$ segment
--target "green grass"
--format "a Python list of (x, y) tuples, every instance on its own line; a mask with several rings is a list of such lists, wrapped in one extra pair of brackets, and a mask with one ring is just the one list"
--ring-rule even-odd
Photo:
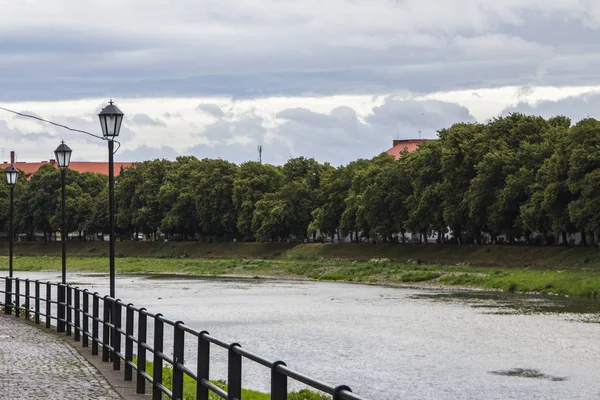
[(474, 274), (465, 274), (441, 277), (439, 281), (452, 285), (460, 285), (504, 290), (510, 292), (532, 292), (550, 294), (555, 294), (563, 296), (576, 296), (594, 299), (600, 299), (600, 273), (596, 271), (535, 270), (498, 270), (491, 274), (482, 275)]
[[(456, 265), (460, 263), (479, 266), (513, 268), (529, 267), (547, 269), (591, 269), (600, 270), (600, 250), (595, 247), (526, 246), (492, 245), (460, 245), (416, 244), (335, 244), (271, 243), (218, 243), (210, 244), (195, 242), (116, 242), (116, 255), (120, 258), (201, 259), (255, 259), (293, 261), (365, 261), (384, 258), (398, 263), (407, 263), (411, 260), (420, 260), (422, 264)], [(15, 254), (23, 256), (61, 256), (61, 246), (59, 242), (17, 242), (15, 246)], [(67, 250), (69, 257), (108, 257), (108, 242), (82, 242), (74, 241), (68, 243)], [(6, 242), (0, 242), (0, 254), (6, 254), (9, 250)]]
[[(288, 400), (331, 400), (331, 396), (306, 389), (299, 390), (288, 393)], [(184, 400), (196, 400), (196, 381), (184, 373), (184, 385), (183, 390), (184, 396)], [(270, 400), (270, 394), (247, 389), (242, 389), (242, 400)], [(162, 380), (164, 386), (172, 391), (172, 386), (173, 370), (171, 366), (163, 367)], [(228, 386), (226, 382), (222, 380), (210, 380), (214, 384), (227, 392)], [(147, 360), (146, 365), (146, 372), (153, 377), (153, 363)], [(209, 400), (220, 400), (221, 398), (209, 390)], [(137, 359), (134, 358), (134, 363), (137, 363)]]
[[(270, 259), (272, 260), (233, 258), (225, 259), (177, 258), (124, 257), (116, 260), (117, 273), (151, 273), (182, 274), (202, 276), (233, 276), (291, 278), (306, 278), (318, 280), (354, 282), (376, 284), (424, 284), (442, 286), (471, 287), (519, 292), (537, 292), (600, 299), (600, 270), (595, 268), (547, 269), (539, 267), (521, 267), (503, 268), (463, 265), (441, 265), (395, 262), (385, 258), (375, 258), (370, 261)], [(59, 271), (62, 260), (57, 256), (17, 256), (14, 261), (14, 268), (18, 276), (18, 271)], [(68, 271), (93, 272), (108, 272), (108, 260), (104, 257), (85, 257), (69, 256), (68, 261)], [(0, 268), (8, 263), (7, 257), (0, 257)]]

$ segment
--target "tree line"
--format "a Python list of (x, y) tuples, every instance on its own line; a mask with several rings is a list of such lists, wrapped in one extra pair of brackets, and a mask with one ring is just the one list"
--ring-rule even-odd
[[(566, 245), (568, 234), (581, 233), (584, 245), (587, 237), (600, 231), (600, 122), (589, 117), (572, 126), (569, 118), (559, 116), (548, 119), (516, 113), (484, 123), (460, 123), (439, 131), (439, 139), (424, 142), (413, 153), (403, 152), (398, 160), (386, 154), (336, 167), (304, 157), (292, 158), (281, 167), (250, 161), (239, 165), (220, 159), (198, 159), (192, 156), (178, 157), (175, 161), (159, 160), (141, 162), (123, 170), (116, 178), (116, 230), (124, 239), (143, 234), (149, 238), (213, 241), (269, 241), (314, 239), (331, 240), (349, 236), (352, 241), (404, 242), (409, 231), (421, 234), (424, 240), (434, 232), (441, 242), (477, 243), (496, 242), (500, 236), (508, 242), (523, 241), (552, 245), (560, 237)], [(15, 229), (30, 239), (39, 231), (48, 240), (60, 227), (60, 172), (51, 165), (44, 165), (28, 180), (21, 177), (15, 189)], [(108, 188), (106, 176), (67, 170), (66, 211), (67, 230), (83, 237), (108, 232)], [(8, 226), (8, 187), (0, 184), (0, 226)]]

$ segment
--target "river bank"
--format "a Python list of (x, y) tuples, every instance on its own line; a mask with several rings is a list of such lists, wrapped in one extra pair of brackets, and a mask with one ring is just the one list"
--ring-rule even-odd
[[(382, 285), (398, 285), (424, 288), (501, 290), (511, 292), (555, 294), (562, 296), (577, 296), (600, 300), (600, 270), (593, 268), (582, 268), (504, 267), (488, 267), (484, 266), (424, 264), (418, 261), (398, 262), (385, 258), (373, 258), (368, 261), (346, 260), (308, 260), (240, 258), (173, 258), (123, 257), (116, 260), (117, 273), (178, 274), (201, 276), (231, 276), (261, 278), (296, 279), (349, 282)], [(18, 271), (59, 271), (61, 267), (61, 258), (57, 256), (15, 256), (14, 268), (18, 277)], [(90, 256), (85, 257), (68, 255), (68, 270), (74, 272), (107, 272), (108, 262), (106, 257)], [(6, 269), (8, 257), (0, 257), (0, 265)]]
[[(249, 259), (284, 260), (300, 261), (307, 260), (323, 261), (366, 261), (376, 258), (384, 258), (401, 263), (410, 263), (418, 260), (423, 264), (453, 265), (462, 264), (477, 266), (512, 268), (517, 267), (552, 269), (600, 269), (600, 249), (593, 247), (581, 247), (498, 245), (413, 244), (378, 244), (258, 243), (221, 243), (207, 244), (196, 242), (126, 242), (116, 241), (116, 256), (134, 258), (142, 257), (159, 258)], [(21, 256), (61, 256), (61, 242), (15, 242), (14, 254)], [(67, 252), (68, 256), (93, 257), (107, 257), (109, 252), (107, 242), (86, 242), (72, 241), (67, 244)], [(8, 246), (6, 242), (0, 242), (0, 254), (8, 254)]]

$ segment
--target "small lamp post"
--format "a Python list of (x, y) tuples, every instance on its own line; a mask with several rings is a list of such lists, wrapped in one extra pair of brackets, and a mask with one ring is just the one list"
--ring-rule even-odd
[(108, 140), (109, 162), (109, 227), (110, 231), (109, 244), (110, 272), (110, 297), (115, 298), (115, 237), (114, 214), (114, 163), (113, 159), (114, 153), (114, 140), (119, 135), (124, 113), (110, 100), (108, 105), (102, 109), (98, 115), (100, 122), (103, 135)]
[(67, 312), (65, 301), (66, 279), (66, 240), (68, 233), (66, 228), (65, 203), (65, 183), (66, 169), (69, 167), (72, 150), (62, 141), (54, 153), (59, 167), (61, 171), (61, 234), (62, 256), (62, 286), (59, 291), (59, 304), (62, 304), (58, 308), (58, 318), (57, 327), (58, 332), (64, 332), (65, 329), (64, 318)]
[(13, 251), (14, 231), (13, 227), (14, 211), (13, 202), (14, 204), (14, 187), (17, 182), (19, 173), (18, 169), (14, 165), (14, 153), (11, 153), (11, 166), (5, 169), (6, 179), (10, 189), (10, 198), (9, 221), (9, 279), (6, 286), (5, 313), (10, 314), (12, 310), (11, 303), (12, 305), (12, 294), (11, 296), (12, 288), (13, 266)]

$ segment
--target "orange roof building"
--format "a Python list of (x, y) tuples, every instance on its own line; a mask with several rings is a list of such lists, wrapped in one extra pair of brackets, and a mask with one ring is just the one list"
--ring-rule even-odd
[(400, 153), (406, 150), (409, 153), (417, 150), (418, 146), (429, 139), (403, 139), (401, 140), (393, 140), (393, 147), (389, 149), (384, 153), (394, 156), (397, 160), (400, 156)]
[[(77, 171), (81, 173), (85, 172), (89, 172), (108, 175), (109, 167), (108, 162), (83, 162), (71, 161), (68, 168)], [(57, 168), (56, 162), (53, 158), (48, 161), (34, 162), (15, 162), (14, 165), (18, 169), (23, 171), (28, 178), (37, 171), (43, 165), (50, 164)], [(134, 164), (130, 162), (114, 162), (114, 167), (115, 175), (117, 175), (122, 167), (126, 168)], [(5, 161), (2, 168), (6, 168), (11, 164)]]

